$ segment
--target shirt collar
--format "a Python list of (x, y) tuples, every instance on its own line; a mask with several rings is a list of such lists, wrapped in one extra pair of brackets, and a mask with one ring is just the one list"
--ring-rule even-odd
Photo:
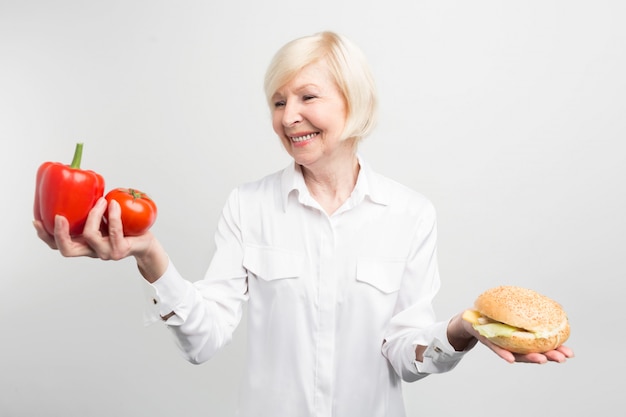
[[(382, 185), (378, 176), (371, 168), (369, 164), (357, 153), (360, 169), (356, 184), (351, 197), (356, 203), (360, 202), (366, 197), (373, 202), (378, 204), (387, 205), (389, 201), (389, 194), (387, 188)], [(311, 198), (305, 183), (300, 166), (293, 161), (283, 170), (281, 180), (281, 194), (284, 212), (287, 209), (289, 197), (294, 192), (298, 194), (297, 198), (302, 203), (306, 204), (306, 200)]]

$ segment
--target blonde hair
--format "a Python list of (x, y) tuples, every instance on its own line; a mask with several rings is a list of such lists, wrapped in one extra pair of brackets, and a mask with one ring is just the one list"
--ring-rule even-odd
[(298, 74), (301, 69), (311, 64), (322, 60), (326, 62), (335, 81), (347, 104), (347, 119), (343, 134), (345, 139), (350, 138), (360, 139), (368, 135), (376, 123), (378, 99), (374, 82), (364, 55), (360, 49), (346, 38), (335, 33), (326, 31), (294, 40), (286, 44), (276, 52), (266, 72), (264, 86), (266, 98), (269, 106), (273, 108), (272, 97), (278, 89), (285, 85)]

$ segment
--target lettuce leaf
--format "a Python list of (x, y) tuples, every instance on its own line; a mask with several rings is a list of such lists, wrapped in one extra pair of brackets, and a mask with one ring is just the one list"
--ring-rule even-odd
[(482, 324), (478, 324), (473, 326), (481, 335), (487, 338), (500, 337), (510, 337), (514, 332), (519, 331), (523, 331), (521, 329), (501, 323), (497, 322)]

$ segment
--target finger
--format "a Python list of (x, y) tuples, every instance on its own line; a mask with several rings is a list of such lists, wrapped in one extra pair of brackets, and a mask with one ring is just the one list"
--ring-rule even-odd
[(119, 245), (120, 241), (124, 238), (123, 230), (123, 226), (121, 218), (121, 208), (119, 204), (116, 200), (111, 200), (108, 209), (108, 232), (110, 237), (112, 241), (112, 246)]
[(116, 200), (111, 200), (108, 207), (108, 221), (109, 231), (111, 228), (122, 231), (121, 208), (119, 204)]
[(45, 229), (42, 222), (34, 219), (33, 224), (37, 232), (38, 237), (47, 244), (50, 248), (54, 249), (58, 249), (55, 241), (54, 236), (50, 235)]
[(65, 217), (60, 215), (56, 215), (54, 221), (54, 236), (56, 245), (59, 249), (64, 255), (68, 251), (71, 246), (71, 237), (69, 233), (69, 222)]
[(547, 362), (548, 358), (543, 354), (539, 353), (530, 353), (526, 354), (516, 354), (515, 357), (516, 362), (529, 363), (543, 364)]
[(83, 235), (88, 236), (95, 236), (100, 235), (100, 227), (107, 205), (105, 198), (101, 197), (90, 211), (87, 218), (83, 231)]
[(121, 208), (119, 204), (115, 199), (110, 201), (108, 211), (108, 226), (109, 242), (111, 250), (111, 259), (121, 259), (127, 255), (129, 244), (124, 235), (123, 229), (123, 225), (121, 217)]
[(93, 251), (96, 256), (102, 259), (109, 259), (110, 253), (110, 246), (107, 238), (103, 235), (101, 227), (103, 217), (107, 207), (107, 202), (105, 198), (101, 197), (90, 211), (83, 230), (82, 237), (88, 245)]
[(78, 241), (75, 242), (69, 232), (69, 221), (63, 216), (57, 215), (55, 216), (54, 231), (54, 236), (56, 245), (63, 256), (67, 257), (88, 256), (93, 257), (95, 252), (87, 245)]
[(567, 357), (561, 352), (557, 350), (554, 350), (546, 352), (544, 354), (548, 360), (555, 362), (561, 363), (566, 361)]
[(553, 350), (545, 353), (548, 360), (561, 363), (566, 361), (569, 358), (573, 358), (574, 354), (572, 350), (565, 346), (560, 346)]
[(573, 350), (566, 346), (562, 345), (555, 349), (560, 352), (567, 358), (572, 358), (575, 356)]

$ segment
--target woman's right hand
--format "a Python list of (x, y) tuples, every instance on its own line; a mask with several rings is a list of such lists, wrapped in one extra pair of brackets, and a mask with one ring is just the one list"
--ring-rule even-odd
[(105, 228), (101, 228), (103, 215), (107, 209), (107, 201), (102, 197), (97, 202), (88, 215), (82, 235), (78, 236), (71, 236), (69, 232), (69, 221), (64, 217), (59, 215), (55, 216), (54, 235), (50, 235), (45, 229), (41, 221), (34, 221), (33, 223), (39, 238), (45, 242), (50, 248), (58, 250), (65, 257), (90, 257), (105, 260), (118, 260), (132, 256), (136, 258), (140, 270), (146, 279), (151, 282), (155, 281), (164, 272), (169, 259), (151, 231), (139, 236), (124, 236), (121, 217), (121, 209), (118, 202), (114, 200), (108, 205), (108, 223)]
[[(35, 220), (34, 225), (40, 238), (53, 249), (57, 249), (65, 257), (79, 257), (84, 256), (106, 260), (119, 260), (131, 255), (133, 245), (128, 237), (124, 236), (122, 230), (121, 211), (117, 202), (109, 205), (109, 219), (107, 228), (101, 228), (103, 216), (108, 207), (105, 198), (100, 198), (90, 212), (86, 221), (82, 235), (72, 237), (69, 233), (69, 221), (64, 217), (60, 215), (55, 216), (54, 234), (50, 235), (43, 227), (42, 223)], [(135, 240), (148, 239), (148, 236), (142, 236)], [(134, 250), (139, 250), (136, 246)]]

